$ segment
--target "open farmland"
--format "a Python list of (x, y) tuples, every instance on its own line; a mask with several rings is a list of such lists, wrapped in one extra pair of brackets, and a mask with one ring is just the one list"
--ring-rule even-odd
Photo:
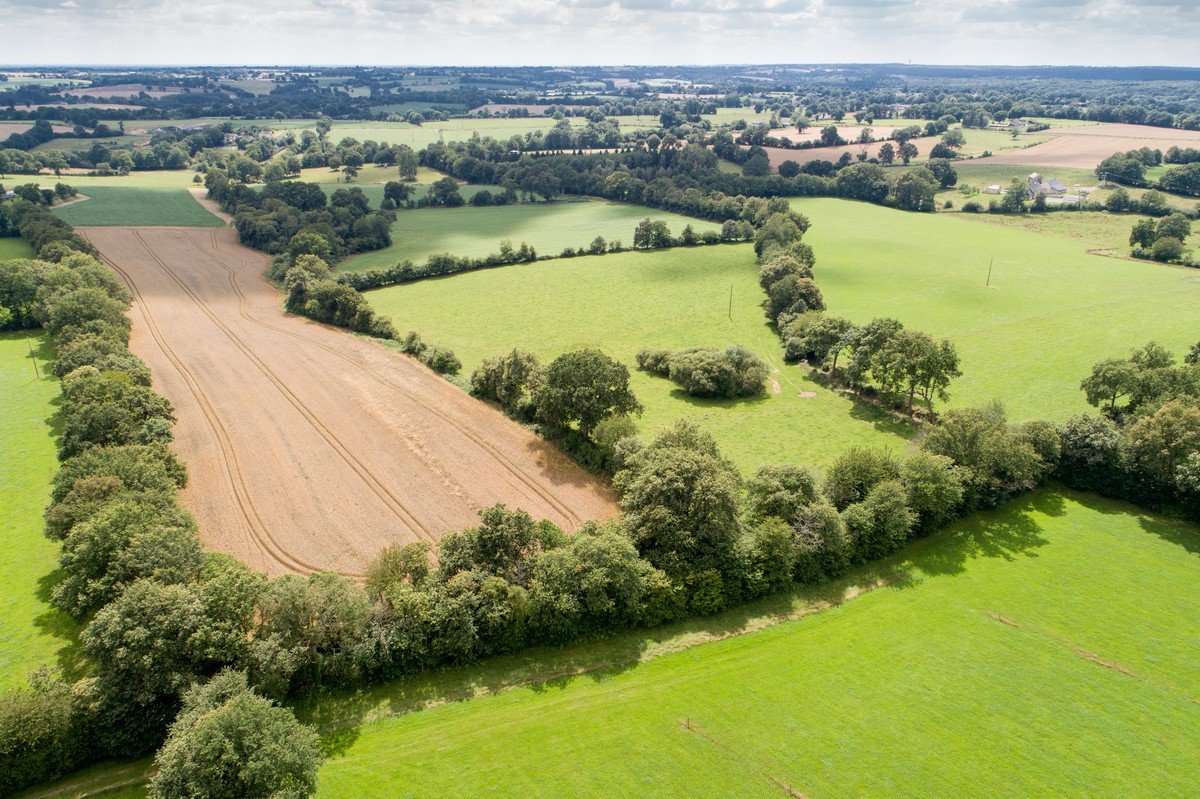
[(81, 229), (132, 288), (134, 295), (132, 349), (152, 367), (157, 387), (174, 403), (177, 412), (176, 445), (192, 474), (182, 501), (198, 516), (203, 542), (270, 573), (327, 569), (354, 576), (385, 544), (436, 539), (444, 532), (472, 525), (477, 509), (502, 501), (573, 530), (586, 519), (606, 516), (615, 510), (605, 488), (549, 445), (413, 361), (374, 342), (281, 313), (279, 293), (262, 278), (266, 257), (237, 245), (233, 231), (212, 229), (91, 227)]
[[(321, 796), (641, 796), (766, 797), (1091, 796), (1156, 797), (1189, 795), (1200, 748), (1200, 642), (1193, 633), (1200, 592), (1200, 530), (1106, 500), (1044, 491), (967, 521), (846, 582), (864, 585), (901, 575), (901, 580), (830, 609), (764, 630), (656, 657), (712, 635), (718, 637), (756, 626), (753, 609), (674, 628), (622, 635), (589, 660), (583, 647), (498, 661), (466, 671), (369, 692), (324, 713), (325, 720), (392, 715), (365, 726), (332, 732), (327, 740), (334, 753), (319, 775)], [(804, 614), (844, 586), (799, 594), (785, 613)]]
[(433, 253), (449, 252), (457, 256), (481, 257), (499, 251), (499, 242), (506, 238), (516, 246), (526, 241), (542, 254), (556, 254), (566, 247), (587, 247), (598, 235), (610, 242), (620, 240), (626, 246), (631, 245), (636, 224), (648, 217), (665, 221), (676, 236), (689, 224), (699, 233), (721, 230), (718, 224), (639, 206), (595, 200), (583, 200), (487, 207), (435, 208), (400, 211), (392, 228), (393, 245), (386, 249), (359, 254), (342, 264), (342, 269), (355, 271), (375, 267), (388, 267), (407, 259), (420, 262)]
[(1170, 146), (1189, 147), (1200, 147), (1200, 132), (1136, 125), (1107, 124), (1100, 125), (1053, 128), (1039, 135), (1053, 136), (1048, 141), (1025, 149), (996, 155), (984, 160), (983, 163), (1032, 165), (1046, 167), (1060, 166), (1093, 169), (1102, 161), (1115, 152), (1146, 147), (1166, 151)]
[(219, 227), (226, 224), (194, 200), (188, 189), (157, 189), (132, 186), (88, 186), (87, 199), (54, 209), (60, 218), (74, 226), (176, 226)]
[(47, 663), (59, 663), (59, 653), (68, 651), (76, 627), (70, 619), (50, 606), (48, 601), (51, 576), (56, 571), (59, 546), (42, 535), (42, 510), (49, 497), (50, 479), (57, 468), (54, 418), (59, 382), (45, 372), (53, 355), (45, 334), (23, 331), (0, 333), (0, 437), (5, 453), (0, 462), (0, 584), (5, 588), (0, 596), (0, 691), (24, 683), (27, 673)]
[[(647, 410), (638, 423), (646, 436), (683, 416), (695, 421), (715, 436), (723, 450), (747, 475), (764, 463), (794, 462), (823, 468), (847, 447), (868, 445), (902, 449), (909, 428), (855, 404), (812, 381), (800, 367), (782, 364), (777, 336), (766, 325), (753, 250), (748, 244), (714, 246), (581, 257), (479, 271), (379, 290), (366, 294), (377, 311), (390, 315), (401, 329), (417, 329), (428, 339), (453, 348), (468, 373), (483, 360), (517, 348), (533, 351), (545, 362), (564, 352), (585, 347), (596, 347), (631, 367), (631, 388)], [(668, 380), (636, 370), (634, 357), (641, 348), (723, 347), (737, 343), (758, 352), (779, 369), (765, 395), (747, 400), (705, 400), (689, 397)]]
[[(831, 312), (861, 323), (878, 316), (891, 316), (934, 335), (951, 337), (959, 351), (963, 375), (950, 385), (953, 404), (963, 406), (1000, 398), (1016, 420), (1038, 417), (1057, 419), (1089, 409), (1078, 383), (1100, 359), (1126, 356), (1131, 348), (1153, 339), (1182, 356), (1196, 339), (1196, 308), (1200, 306), (1200, 272), (1087, 254), (1085, 242), (976, 222), (967, 214), (918, 215), (865, 204), (832, 199), (793, 200), (793, 207), (813, 220), (807, 239), (817, 254), (816, 276)], [(989, 264), (994, 262), (990, 287), (985, 287)], [(1134, 218), (1119, 217), (1126, 230)]]

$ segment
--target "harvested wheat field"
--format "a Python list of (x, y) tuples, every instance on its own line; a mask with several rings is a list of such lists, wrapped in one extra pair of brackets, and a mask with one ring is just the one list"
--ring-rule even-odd
[(1050, 167), (1055, 166), (1091, 169), (1113, 153), (1146, 147), (1165, 151), (1172, 146), (1187, 147), (1200, 147), (1200, 132), (1124, 124), (1105, 124), (1101, 125), (1056, 128), (1045, 132), (1055, 138), (1028, 148), (1012, 150), (995, 156), (976, 160), (975, 162)]
[(328, 570), (359, 576), (365, 563), (387, 544), (437, 540), (442, 534), (477, 523), (476, 511), (500, 501), (573, 530), (586, 520), (611, 515), (616, 509), (605, 486), (536, 436), (415, 362), (375, 342), (282, 313), (280, 293), (262, 278), (266, 257), (240, 246), (229, 229), (105, 227), (81, 229), (134, 293), (132, 349), (153, 369), (155, 385), (177, 408), (176, 449), (190, 469), (190, 481), (181, 499), (197, 517), (205, 546), (229, 553), (271, 574)]

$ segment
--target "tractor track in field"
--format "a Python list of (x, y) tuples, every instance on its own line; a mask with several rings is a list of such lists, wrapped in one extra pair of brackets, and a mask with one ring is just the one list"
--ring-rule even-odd
[[(548, 491), (515, 465), (503, 452), (455, 418), (443, 412), (420, 395), (397, 381), (388, 380), (385, 376), (367, 369), (363, 363), (348, 356), (311, 338), (251, 316), (246, 309), (247, 305), (244, 293), (237, 284), (235, 271), (217, 259), (212, 259), (228, 273), (230, 284), (239, 297), (239, 310), (242, 316), (251, 323), (297, 339), (325, 350), (335, 357), (361, 371), (372, 379), (389, 388), (400, 392), (410, 401), (419, 405), (426, 411), (436, 416), (445, 423), (454, 427), (490, 453), (505, 467), (514, 478), (521, 481), (576, 525), (587, 521), (568, 506), (560, 502)], [(216, 233), (209, 232), (213, 251), (222, 252)], [(195, 241), (191, 233), (186, 233), (188, 238)], [(454, 479), (447, 475), (448, 480)]]
[[(285, 383), (271, 367), (260, 358), (225, 325), (206, 303), (181, 280), (147, 243), (142, 232), (134, 230), (134, 235), (150, 256), (162, 269), (196, 304), (200, 309), (259, 370), (278, 390), (281, 395), (300, 413), (311, 426), (350, 467), (367, 486), (373, 492), (385, 503), (405, 526), (419, 537), (431, 542), (436, 539), (428, 528), (414, 517), (399, 498), (383, 484), (313, 412)], [(229, 273), (230, 283), (239, 297), (239, 306), (245, 301), (244, 295), (237, 289), (235, 274)]]
[(273, 573), (327, 571), (360, 578), (366, 561), (388, 543), (435, 542), (443, 533), (474, 524), (477, 510), (500, 501), (570, 529), (616, 512), (609, 490), (535, 436), (416, 363), (373, 342), (280, 312), (278, 292), (261, 277), (264, 257), (239, 246), (230, 231), (181, 228), (81, 228), (134, 295), (134, 348), (155, 370), (156, 383), (179, 410), (176, 448), (194, 476), (182, 498), (197, 516), (206, 546), (227, 551)]

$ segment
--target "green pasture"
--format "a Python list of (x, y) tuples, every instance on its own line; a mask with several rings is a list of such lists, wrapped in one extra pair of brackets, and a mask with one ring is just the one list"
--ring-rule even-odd
[(249, 92), (255, 95), (268, 95), (278, 85), (273, 80), (263, 79), (244, 79), (242, 80), (223, 80), (219, 82), (221, 86), (226, 86)]
[[(525, 119), (491, 118), (473, 118), (426, 122), (418, 127), (405, 122), (335, 121), (329, 135), (330, 141), (337, 142), (345, 137), (391, 144), (407, 144), (418, 150), (434, 142), (466, 141), (475, 135), (503, 140), (537, 131), (547, 131), (554, 127), (556, 120), (544, 117), (533, 117)], [(267, 123), (278, 129), (315, 129), (316, 120), (305, 120), (299, 125), (277, 125), (273, 122)], [(586, 119), (572, 117), (568, 119), (574, 127), (586, 126)]]
[[(1010, 132), (983, 129), (965, 128), (961, 130), (965, 135), (966, 143), (958, 152), (963, 156), (979, 156), (986, 150), (994, 154), (1002, 151), (1029, 147), (1055, 137), (1045, 131), (1033, 133), (1020, 132), (1015, 138)], [(931, 137), (918, 141), (928, 142), (930, 147), (940, 139), (940, 135), (937, 139)]]
[(5, 260), (21, 258), (33, 258), (33, 252), (30, 246), (25, 240), (18, 238), (6, 238), (0, 238), (0, 261)]
[[(404, 797), (530, 796), (867, 797), (1189, 796), (1200, 745), (1200, 641), (1194, 634), (1200, 579), (1200, 530), (1110, 500), (1045, 489), (950, 528), (889, 559), (830, 584), (772, 598), (713, 617), (434, 672), (358, 692), (323, 696), (298, 711), (322, 730), (328, 759), (319, 776), (319, 796)], [(136, 784), (96, 793), (104, 786), (136, 781), (150, 766), (145, 762), (98, 766), (24, 795), (145, 796)]]
[[(898, 451), (907, 446), (908, 426), (814, 383), (802, 368), (783, 364), (777, 337), (766, 324), (753, 249), (748, 245), (718, 245), (562, 259), (481, 271), (373, 291), (367, 295), (375, 309), (391, 317), (400, 330), (419, 330), (428, 341), (454, 349), (468, 375), (482, 360), (518, 348), (536, 352), (545, 362), (566, 351), (595, 346), (630, 367), (632, 388), (646, 409), (638, 424), (646, 436), (683, 416), (694, 420), (716, 437), (722, 449), (747, 475), (764, 463), (799, 463), (823, 468), (849, 446), (883, 446)], [(690, 398), (667, 380), (636, 370), (635, 355), (642, 348), (722, 347), (740, 344), (760, 353), (781, 371), (772, 376), (778, 386), (757, 398), (735, 401)]]
[[(953, 165), (958, 177), (956, 186), (946, 192), (958, 193), (962, 185), (969, 185), (980, 191), (990, 185), (999, 185), (1006, 188), (1014, 177), (1025, 181), (1030, 174), (1036, 172), (1060, 181), (1069, 189), (1078, 184), (1085, 188), (1098, 185), (1098, 179), (1092, 170), (1077, 168), (1055, 167), (1042, 167), (994, 164), (988, 161), (975, 162), (967, 161), (955, 161)], [(985, 205), (995, 195), (977, 195), (967, 199), (973, 199)]]
[(0, 691), (22, 684), (29, 672), (43, 665), (69, 665), (59, 660), (74, 653), (75, 623), (49, 605), (49, 593), (57, 566), (58, 545), (43, 537), (42, 514), (49, 497), (50, 480), (57, 468), (54, 415), (59, 395), (58, 382), (45, 371), (53, 355), (47, 337), (38, 331), (0, 332), (0, 439), (3, 455), (0, 459), (0, 587)]
[[(847, 581), (894, 580), (890, 585), (793, 621), (654, 658), (657, 651), (756, 627), (755, 607), (684, 626), (618, 636), (616, 640), (504, 660), (328, 701), (318, 712), (330, 756), (319, 776), (319, 796), (408, 797), (528, 796), (533, 797), (875, 797), (1190, 796), (1200, 745), (1200, 640), (1195, 635), (1195, 608), (1200, 599), (1200, 530), (1093, 497), (1042, 491), (946, 531)], [(775, 602), (797, 616), (816, 609), (846, 584), (807, 591)], [(609, 656), (580, 664), (581, 650), (595, 647)], [(329, 730), (340, 720), (377, 719), (362, 726)], [(522, 686), (535, 662), (537, 681)]]
[(125, 135), (99, 140), (91, 138), (67, 137), (55, 138), (33, 147), (33, 152), (42, 152), (52, 150), (71, 152), (85, 152), (90, 150), (98, 141), (110, 148), (118, 146), (128, 146), (144, 144), (150, 140), (148, 135)]
[(156, 189), (128, 186), (92, 186), (85, 191), (89, 199), (54, 209), (58, 216), (73, 226), (122, 226), (129, 225), (152, 226), (173, 226), (222, 227), (225, 223), (202, 206), (184, 189)]
[(55, 183), (62, 182), (72, 186), (82, 193), (91, 195), (90, 188), (99, 186), (106, 187), (112, 186), (143, 189), (184, 188), (200, 185), (193, 182), (196, 173), (189, 169), (180, 170), (159, 170), (133, 171), (125, 175), (117, 174), (102, 176), (65, 172), (60, 176), (49, 174), (42, 174), (36, 177), (41, 185), (53, 187)]
[(405, 102), (371, 106), (370, 110), (372, 114), (389, 113), (404, 115), (412, 111), (420, 112), (433, 109), (462, 111), (466, 108), (462, 103), (434, 103), (418, 101)]
[(1011, 214), (961, 214), (962, 218), (975, 222), (1072, 241), (1085, 250), (1102, 250), (1113, 254), (1126, 255), (1130, 248), (1128, 240), (1133, 225), (1144, 217), (1133, 215), (1120, 215), (1090, 211)]
[(507, 239), (517, 246), (526, 241), (541, 254), (556, 255), (566, 247), (587, 247), (599, 234), (609, 242), (618, 240), (631, 247), (636, 225), (647, 217), (665, 220), (673, 234), (677, 235), (690, 223), (697, 233), (720, 230), (717, 224), (637, 206), (594, 200), (583, 200), (484, 207), (431, 208), (400, 211), (392, 228), (393, 244), (390, 248), (356, 255), (341, 265), (344, 270), (357, 271), (374, 267), (388, 267), (407, 259), (421, 264), (430, 254), (447, 252), (460, 256), (479, 257), (498, 252), (500, 240)]
[[(951, 384), (952, 403), (961, 406), (1002, 399), (1014, 420), (1042, 417), (1056, 420), (1089, 409), (1078, 384), (1097, 360), (1123, 356), (1152, 338), (1181, 356), (1200, 337), (1195, 313), (1200, 304), (1200, 271), (1087, 254), (1089, 242), (1037, 231), (981, 223), (970, 214), (914, 214), (867, 204), (833, 199), (799, 199), (792, 206), (813, 221), (807, 239), (817, 255), (816, 275), (830, 311), (861, 323), (878, 316), (896, 317), (909, 326), (953, 339), (959, 351), (963, 376)], [(1071, 224), (1068, 213), (1050, 215), (1044, 225)], [(1133, 225), (1134, 217), (1116, 217), (1114, 230)]]

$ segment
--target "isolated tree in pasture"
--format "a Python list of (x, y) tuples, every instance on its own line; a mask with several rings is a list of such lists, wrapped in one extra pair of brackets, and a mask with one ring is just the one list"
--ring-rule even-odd
[(964, 132), (960, 129), (952, 129), (945, 132), (941, 138), (941, 143), (955, 150), (960, 149), (965, 145), (966, 141)]
[(534, 398), (538, 418), (552, 426), (565, 427), (576, 424), (583, 435), (588, 438), (597, 424), (607, 417), (641, 413), (642, 407), (629, 388), (629, 373), (627, 367), (595, 349), (584, 349), (563, 354), (546, 366), (543, 383), (537, 388)]
[(896, 150), (894, 145), (890, 142), (886, 142), (881, 145), (878, 154), (878, 158), (880, 162), (886, 165), (891, 165), (894, 161), (896, 157)]
[(304, 799), (315, 794), (318, 770), (323, 759), (317, 732), (297, 721), (290, 710), (278, 706), (253, 692), (241, 672), (224, 671), (186, 693), (181, 711), (171, 727), (169, 737), (155, 759), (157, 771), (151, 780), (149, 795), (152, 799), (186, 799), (203, 796), (212, 799)]
[(897, 153), (904, 165), (908, 165), (912, 158), (919, 156), (919, 151), (917, 147), (909, 141), (904, 141), (899, 145)]

